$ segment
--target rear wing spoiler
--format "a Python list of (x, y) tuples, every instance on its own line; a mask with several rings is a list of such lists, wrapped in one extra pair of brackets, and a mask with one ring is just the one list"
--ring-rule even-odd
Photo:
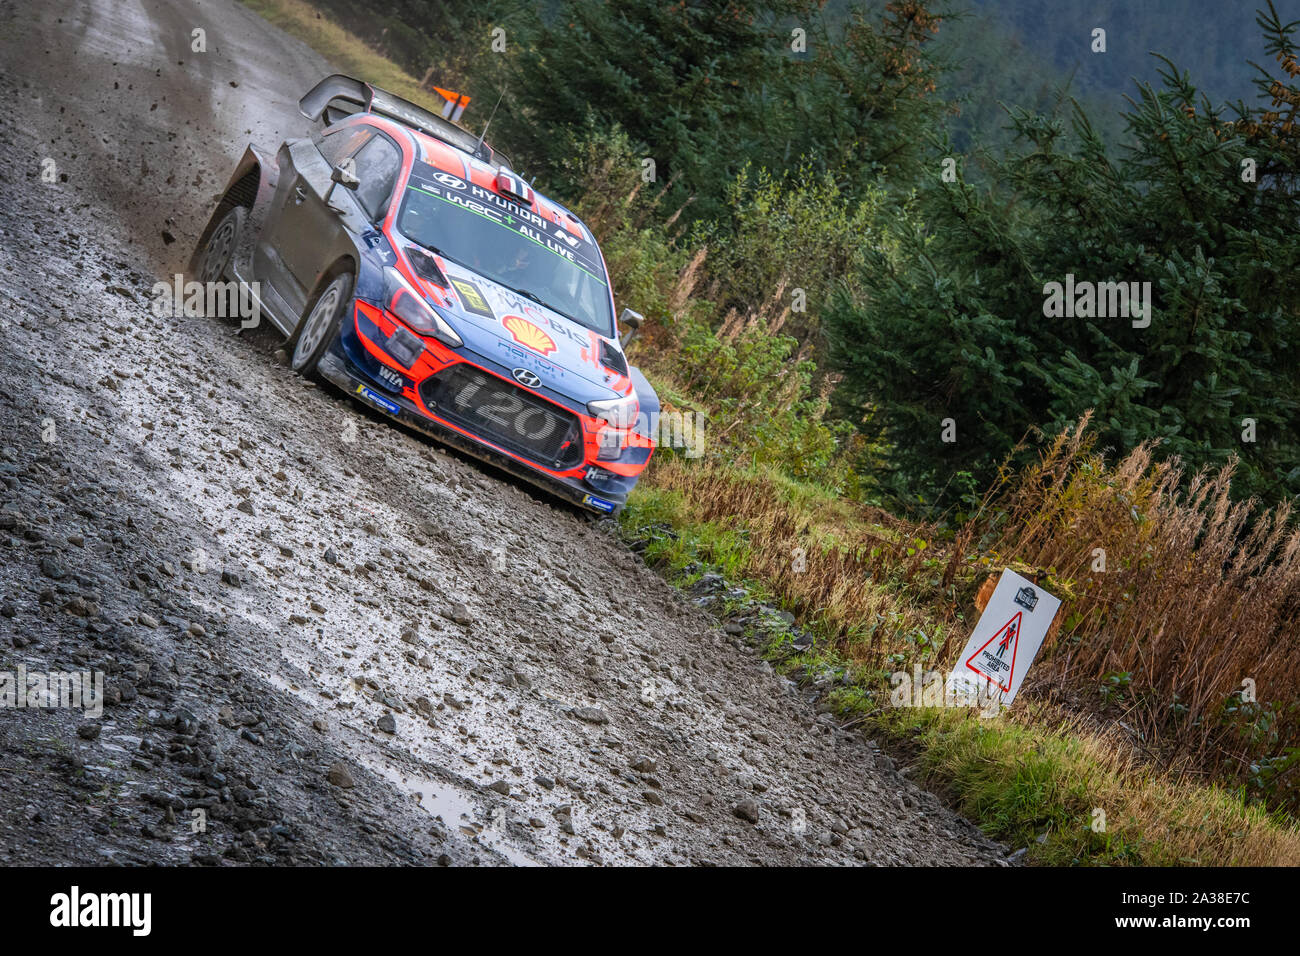
[(301, 98), (298, 104), (301, 114), (313, 121), (321, 121), (327, 126), (358, 112), (367, 112), (386, 117), (417, 129), (494, 166), (510, 168), (509, 160), (486, 143), (480, 143), (477, 136), (433, 112), (360, 80), (340, 74), (334, 74), (325, 78)]

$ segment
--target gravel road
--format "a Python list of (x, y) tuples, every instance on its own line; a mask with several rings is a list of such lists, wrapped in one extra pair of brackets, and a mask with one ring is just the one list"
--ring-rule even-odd
[[(0, 0), (0, 672), (102, 671), (108, 676), (103, 716), (31, 707), (0, 710), (0, 863), (615, 864), (721, 865), (1004, 864), (1007, 852), (900, 775), (867, 740), (839, 728), (620, 543), (610, 529), (369, 414), (339, 394), (307, 385), (273, 359), (281, 343), (269, 329), (240, 334), (221, 321), (153, 315), (151, 287), (180, 269), (233, 162), (250, 139), (270, 149), (308, 129), (293, 104), (330, 66), (231, 0)], [(193, 51), (193, 30), (205, 30), (206, 52)]]

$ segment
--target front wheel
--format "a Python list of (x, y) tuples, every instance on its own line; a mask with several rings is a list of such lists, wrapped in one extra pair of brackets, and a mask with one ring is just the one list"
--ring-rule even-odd
[(350, 273), (341, 273), (333, 277), (322, 286), (309, 305), (306, 314), (297, 331), (290, 365), (293, 370), (301, 375), (310, 376), (332, 342), (344, 311), (350, 301), (353, 279)]

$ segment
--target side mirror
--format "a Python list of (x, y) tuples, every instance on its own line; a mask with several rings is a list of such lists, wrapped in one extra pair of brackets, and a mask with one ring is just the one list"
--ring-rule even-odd
[(331, 181), (336, 184), (342, 184), (346, 189), (355, 190), (359, 187), (360, 181), (351, 168), (341, 164), (333, 167), (331, 174)]
[(643, 315), (629, 308), (624, 308), (619, 317), (619, 324), (628, 330), (620, 341), (624, 349), (628, 346), (643, 323), (644, 319)]
[[(327, 207), (334, 209), (330, 204), (330, 198), (335, 187), (341, 185), (348, 190), (355, 191), (360, 185), (359, 179), (352, 170), (352, 161), (345, 161), (346, 165), (340, 164), (333, 167), (331, 173), (331, 185), (325, 195), (324, 200)], [(344, 210), (335, 209), (336, 213)]]

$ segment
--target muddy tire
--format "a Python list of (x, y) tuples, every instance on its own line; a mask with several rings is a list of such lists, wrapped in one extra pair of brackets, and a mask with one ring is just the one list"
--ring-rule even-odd
[(248, 210), (241, 205), (230, 209), (217, 220), (209, 232), (206, 240), (196, 257), (194, 273), (194, 278), (201, 283), (225, 281), (230, 275), (230, 267), (247, 218)]
[(289, 364), (292, 370), (305, 377), (314, 377), (317, 365), (337, 336), (341, 320), (352, 298), (353, 276), (349, 271), (328, 276), (313, 295), (293, 337)]

